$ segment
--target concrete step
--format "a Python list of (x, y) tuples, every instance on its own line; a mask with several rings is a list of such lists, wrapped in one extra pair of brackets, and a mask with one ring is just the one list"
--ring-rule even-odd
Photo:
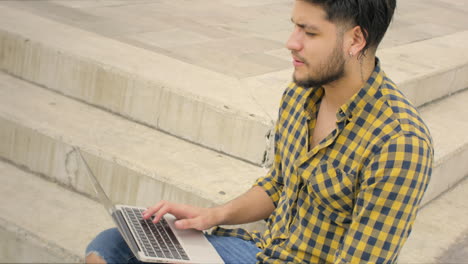
[(71, 146), (81, 147), (94, 172), (113, 201), (119, 203), (148, 206), (162, 199), (202, 206), (210, 206), (228, 201), (247, 190), (259, 176), (263, 176), (267, 170), (218, 153), (190, 143), (120, 117), (19, 80), (11, 76), (0, 73), (0, 150), (0, 157), (67, 186), (79, 192), (94, 196), (94, 191), (90, 185), (83, 164), (77, 162), (77, 157)]
[[(12, 2), (7, 6), (0, 4), (0, 68), (16, 76), (123, 116), (127, 118), (229, 155), (260, 165), (268, 165), (272, 154), (271, 133), (282, 91), (291, 78), (291, 68), (247, 77), (238, 77), (218, 72), (101, 35), (15, 8), (19, 4)], [(384, 49), (378, 53), (386, 71), (416, 105), (422, 105), (455, 92), (468, 86), (468, 52), (464, 45), (468, 40), (468, 30), (454, 34)], [(282, 57), (289, 58), (288, 52), (278, 51)], [(42, 32), (36, 28), (48, 28)]]
[[(271, 120), (262, 110), (253, 97), (249, 87), (240, 80), (117, 41), (83, 30), (62, 24), (11, 8), (5, 7), (0, 4), (0, 68), (19, 77), (117, 113), (126, 117), (208, 147), (259, 164), (263, 162), (268, 131), (272, 125)], [(281, 93), (281, 89), (286, 86), (282, 85), (275, 90), (278, 98)], [(40, 34), (37, 28), (49, 28)]]
[(423, 264), (432, 263), (436, 264), (459, 263), (467, 263), (468, 257), (468, 205), (466, 201), (468, 200), (468, 178), (465, 178), (462, 182), (420, 210), (411, 234), (405, 246), (402, 250), (399, 260), (400, 264)]
[[(82, 167), (77, 162), (71, 147), (76, 145), (82, 148), (96, 172), (114, 200), (121, 203), (147, 205), (162, 199), (207, 206), (223, 203), (245, 192), (258, 177), (264, 175), (266, 170), (231, 157), (223, 155), (179, 139), (96, 108), (76, 101), (5, 74), (0, 74), (0, 136), (0, 156), (79, 191), (93, 195), (92, 189), (88, 186), (86, 176)], [(464, 91), (422, 108), (421, 112), (433, 135), (435, 147), (435, 160), (432, 180), (424, 199), (425, 203), (451, 187), (468, 174), (468, 136), (465, 132), (468, 128), (468, 108), (464, 105), (468, 98), (468, 91)]]
[[(17, 263), (82, 263), (86, 246), (95, 235), (104, 229), (114, 226), (101, 204), (22, 169), (0, 160), (0, 194), (2, 215), (0, 219), (0, 258), (2, 262)], [(467, 245), (468, 225), (468, 218), (466, 201), (468, 197), (468, 178), (461, 183), (422, 208), (417, 218), (411, 235), (400, 254), (399, 263), (405, 264), (448, 263), (464, 263), (468, 255), (465, 251), (459, 249)]]
[(468, 87), (468, 51), (465, 45), (468, 40), (468, 31), (463, 31), (457, 33), (389, 48), (378, 51), (378, 55), (381, 59), (383, 69), (398, 86), (414, 105), (421, 106), (445, 97), (462, 90)]
[(99, 232), (113, 226), (112, 220), (106, 213), (103, 206), (92, 200), (32, 174), (19, 169), (13, 165), (0, 161), (0, 179), (2, 183), (0, 187), (0, 209), (2, 213), (0, 217), (0, 262), (5, 263), (83, 263), (86, 246)]
[(433, 176), (423, 199), (423, 203), (436, 197), (445, 191), (451, 188), (458, 182), (468, 175), (468, 108), (466, 102), (468, 102), (468, 90), (466, 89), (451, 96), (430, 104), (420, 109), (422, 117), (428, 126), (433, 138), (435, 151), (433, 169)]

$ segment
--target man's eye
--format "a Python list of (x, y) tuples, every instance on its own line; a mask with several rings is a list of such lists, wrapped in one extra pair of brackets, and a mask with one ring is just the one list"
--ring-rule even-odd
[(306, 35), (311, 36), (316, 36), (316, 33), (306, 32)]

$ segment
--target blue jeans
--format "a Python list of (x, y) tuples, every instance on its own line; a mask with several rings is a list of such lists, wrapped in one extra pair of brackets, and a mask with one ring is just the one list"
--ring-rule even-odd
[[(94, 253), (104, 259), (108, 263), (142, 263), (133, 254), (116, 228), (112, 228), (101, 232), (88, 246), (86, 250), (86, 255)], [(239, 238), (231, 237), (224, 237), (220, 236), (206, 235), (207, 238), (217, 251), (226, 264), (231, 263), (235, 264), (244, 263), (256, 263), (256, 254), (261, 251), (252, 241), (247, 241)]]

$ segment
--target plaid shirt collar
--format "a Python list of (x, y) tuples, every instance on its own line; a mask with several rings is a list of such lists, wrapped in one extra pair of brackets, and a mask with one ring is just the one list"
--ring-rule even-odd
[[(383, 72), (381, 69), (380, 60), (376, 57), (375, 67), (373, 72), (370, 77), (367, 81), (365, 85), (344, 104), (340, 108), (336, 114), (338, 124), (346, 120), (351, 120), (355, 116), (359, 114), (364, 106), (370, 102), (375, 101), (375, 96), (378, 91), (378, 89), (383, 81)], [(314, 88), (309, 88), (302, 99), (307, 101), (302, 103), (310, 121), (311, 115), (315, 115), (318, 110), (315, 107), (324, 95), (323, 87), (318, 87)]]
[(340, 110), (337, 114), (337, 118), (340, 123), (344, 118), (351, 119), (355, 116), (359, 114), (366, 104), (372, 104), (372, 102), (376, 100), (375, 96), (378, 92), (378, 89), (381, 85), (383, 81), (383, 73), (381, 69), (380, 62), (377, 57), (374, 70), (367, 82), (355, 95), (348, 100), (348, 102), (341, 106)]

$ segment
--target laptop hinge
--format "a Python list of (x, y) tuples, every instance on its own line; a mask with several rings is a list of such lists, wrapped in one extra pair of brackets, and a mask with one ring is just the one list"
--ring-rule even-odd
[(118, 224), (118, 226), (128, 245), (134, 254), (136, 254), (141, 251), (140, 247), (139, 247), (134, 238), (127, 224), (121, 211), (117, 210), (111, 215)]

